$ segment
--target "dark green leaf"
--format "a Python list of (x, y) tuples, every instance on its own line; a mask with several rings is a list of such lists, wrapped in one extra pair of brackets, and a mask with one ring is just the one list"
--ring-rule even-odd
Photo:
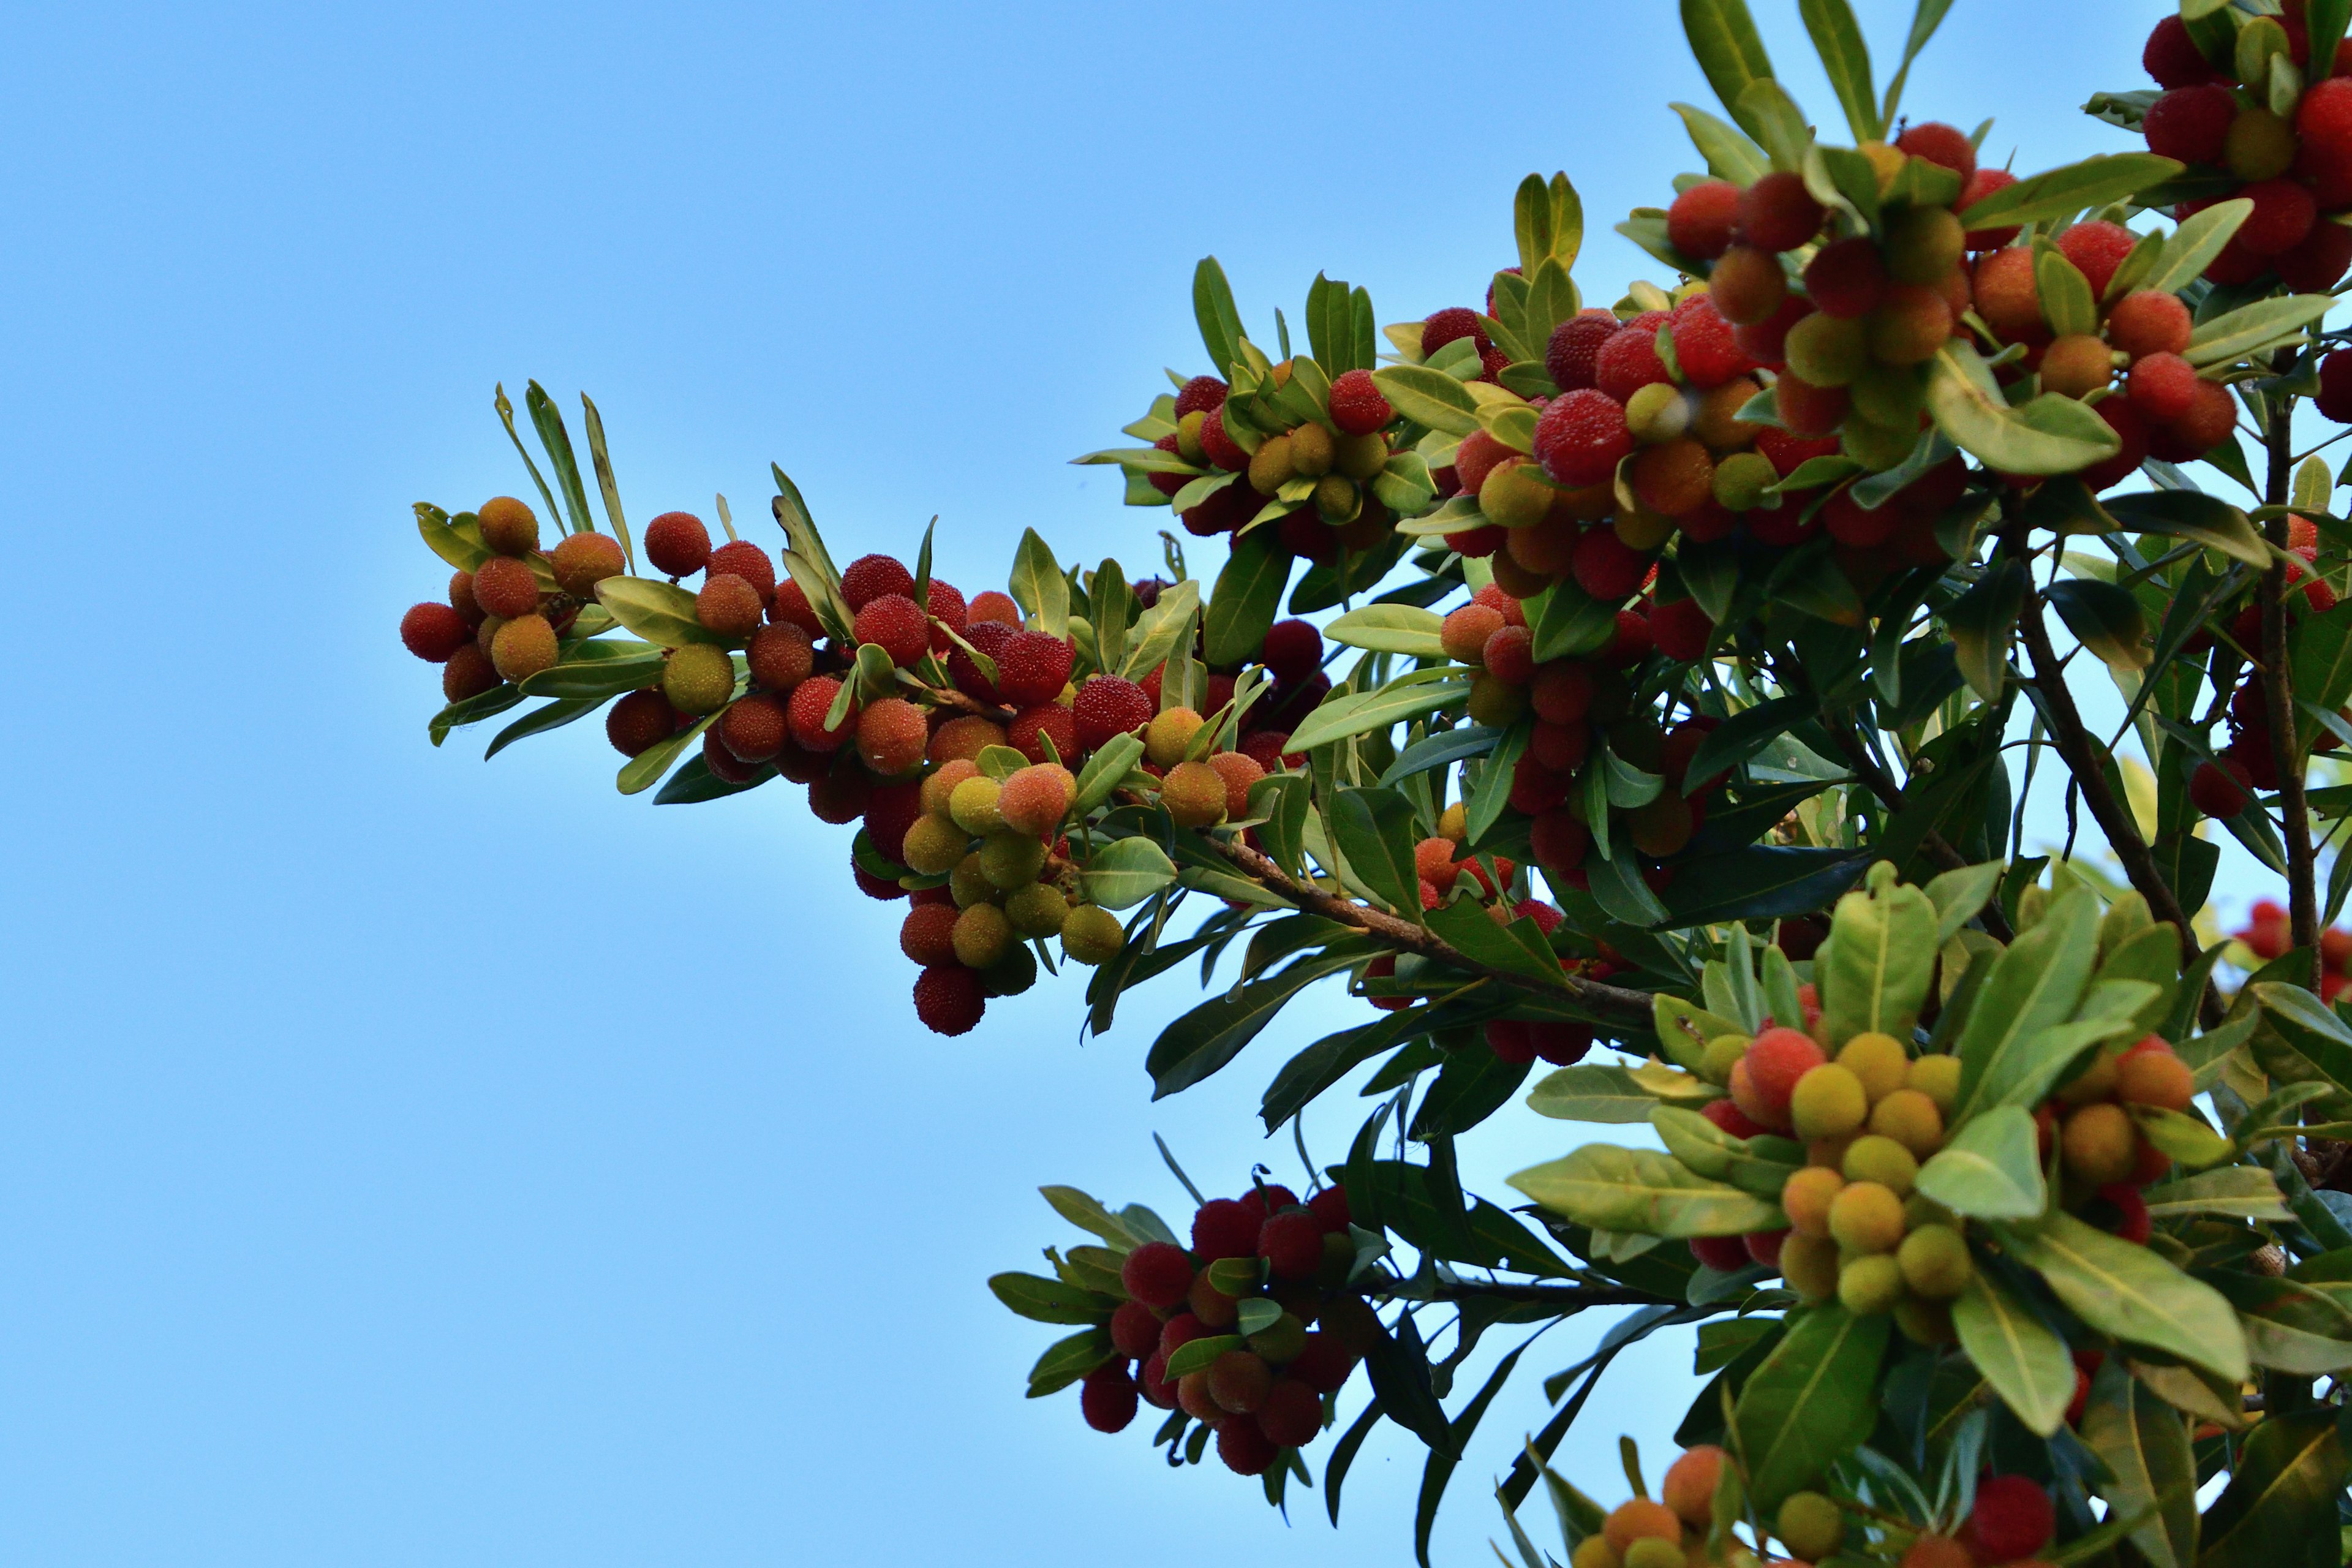
[(1044, 1397), (1083, 1379), (1088, 1373), (1112, 1359), (1117, 1353), (1106, 1329), (1087, 1329), (1055, 1343), (1039, 1359), (1029, 1374), (1027, 1398)]
[(1829, 1464), (1866, 1439), (1876, 1416), (1876, 1372), (1886, 1344), (1892, 1321), (1882, 1315), (1858, 1317), (1832, 1302), (1792, 1317), (1790, 1330), (1748, 1380), (1736, 1404), (1733, 1419), (1742, 1451), (1750, 1458), (1749, 1492), (1759, 1508), (1774, 1510), (1790, 1493), (1811, 1485)]
[(1217, 581), (1204, 616), (1207, 660), (1213, 665), (1239, 664), (1256, 656), (1276, 616), (1291, 567), (1292, 556), (1278, 545), (1276, 531), (1268, 525), (1238, 538)]
[(1772, 67), (1744, 0), (1680, 0), (1680, 13), (1687, 39), (1700, 68), (1724, 106), (1749, 134), (1762, 140), (1761, 129), (1739, 115), (1739, 98), (1753, 81), (1772, 77)]
[(2243, 1441), (2227, 1489), (2203, 1518), (2198, 1568), (2335, 1568), (2342, 1554), (2336, 1500), (2346, 1483), (2347, 1463), (2335, 1409), (2324, 1408), (2266, 1419)]
[(1776, 918), (1822, 910), (1853, 882), (1872, 858), (1869, 850), (1754, 846), (1727, 854), (1695, 858), (1679, 863), (1664, 900), (1675, 926)]
[(1210, 359), (1212, 374), (1230, 380), (1233, 365), (1240, 358), (1239, 342), (1244, 335), (1229, 284), (1217, 260), (1211, 256), (1198, 262), (1193, 281), (1193, 301), (1199, 330)]
[(1189, 1087), (1220, 1070), (1271, 1021), (1276, 1012), (1307, 984), (1362, 961), (1377, 944), (1367, 939), (1349, 939), (1315, 956), (1297, 960), (1278, 973), (1246, 984), (1200, 1005), (1171, 1023), (1156, 1039), (1144, 1064), (1153, 1079), (1155, 1100)]
[(2060, 1300), (2087, 1324), (2118, 1338), (2162, 1350), (2229, 1377), (2244, 1378), (2249, 1367), (2245, 1340), (2231, 1305), (2212, 1288), (2189, 1277), (2152, 1250), (2099, 1230), (2061, 1211), (2032, 1226), (1996, 1228), (2011, 1257), (2040, 1272)]
[(1415, 862), (1416, 834), (1413, 809), (1402, 795), (1390, 789), (1341, 791), (1332, 806), (1332, 822), (1339, 851), (1361, 885), (1409, 920), (1420, 913), (1419, 876)]
[(1005, 1306), (1020, 1316), (1042, 1322), (1069, 1324), (1092, 1324), (1105, 1321), (1117, 1304), (1111, 1298), (1079, 1289), (1063, 1280), (1008, 1271), (990, 1277), (989, 1288)]
[(1857, 22), (1846, 0), (1801, 0), (1800, 11), (1857, 143), (1880, 138), (1880, 121), (1869, 56)]

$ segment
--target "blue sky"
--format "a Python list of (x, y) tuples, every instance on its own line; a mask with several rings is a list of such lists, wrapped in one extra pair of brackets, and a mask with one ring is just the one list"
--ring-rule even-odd
[[(1370, 287), (1384, 321), (1475, 299), (1510, 251), (1509, 192), (1528, 169), (1570, 171), (1593, 219), (1580, 280), (1604, 303), (1635, 270), (1608, 223), (1694, 162), (1664, 101), (1707, 100), (1664, 5), (1565, 3), (1510, 14), (1389, 6), (685, 8), (520, 7), (58, 7), (20, 16), (1, 69), (1, 468), (15, 496), (21, 688), (0, 921), (12, 1014), (0, 1064), (0, 1558), (39, 1564), (1013, 1563), (1108, 1550), (1137, 1568), (1196, 1562), (1203, 1539), (1303, 1563), (1406, 1561), (1417, 1451), (1383, 1436), (1358, 1464), (1337, 1534), (1307, 1499), (1288, 1528), (1233, 1477), (1164, 1469), (1138, 1431), (1098, 1438), (1067, 1399), (1024, 1403), (1021, 1376), (1051, 1331), (1004, 1314), (982, 1281), (1070, 1237), (1033, 1193), (1045, 1181), (1178, 1207), (1149, 1134), (1162, 1131), (1200, 1179), (1231, 1189), (1263, 1155), (1250, 1110), (1275, 1064), (1360, 1005), (1305, 1004), (1221, 1079), (1154, 1108), (1139, 1064), (1157, 1024), (1190, 1000), (1177, 978), (1130, 999), (1112, 1036), (1080, 1046), (1076, 985), (1044, 984), (952, 1042), (913, 1024), (891, 911), (850, 891), (845, 839), (776, 789), (686, 811), (616, 796), (611, 752), (586, 724), (480, 763), (480, 734), (425, 744), (436, 683), (393, 636), (400, 611), (444, 579), (408, 523), (412, 500), (462, 506), (526, 484), (488, 406), (494, 382), (598, 397), (632, 516), (729, 498), (763, 542), (771, 458), (798, 479), (838, 555), (912, 549), (937, 512), (940, 572), (970, 591), (1001, 583), (1020, 531), (1148, 571), (1160, 514), (1121, 510), (1114, 476), (1071, 467), (1200, 356), (1186, 288), (1196, 258), (1218, 254), (1260, 336), (1319, 268)], [(1966, 125), (1999, 114), (1988, 149), (2029, 171), (2125, 142), (2075, 111), (2093, 89), (2135, 87), (2149, 6), (1969, 2), (1913, 74), (1909, 107)], [(1439, 1525), (1439, 1562), (1477, 1562), (1498, 1522), (1481, 1489), (1542, 1412), (1536, 1382), (1597, 1336), (1597, 1320), (1558, 1329), (1493, 1414)], [(1606, 1489), (1618, 1431), (1660, 1442), (1687, 1398), (1686, 1339), (1626, 1359), (1564, 1457)], [(1479, 1183), (1564, 1150), (1576, 1132), (1507, 1110), (1465, 1153)], [(1817, 113), (1830, 103), (1779, 0), (1759, 5), (1777, 60)], [(1308, 1117), (1318, 1154), (1339, 1155), (1356, 1109), (1343, 1095)], [(1909, 8), (1860, 5), (1884, 55)]]

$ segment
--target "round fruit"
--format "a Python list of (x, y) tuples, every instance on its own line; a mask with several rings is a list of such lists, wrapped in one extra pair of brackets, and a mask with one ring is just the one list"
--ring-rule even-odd
[(1964, 1240), (1956, 1230), (1944, 1225), (1931, 1224), (1916, 1227), (1905, 1237), (1896, 1252), (1905, 1283), (1913, 1293), (1934, 1300), (1948, 1300), (1960, 1295), (1973, 1277), (1973, 1265)]
[(1900, 1243), (1906, 1229), (1901, 1199), (1893, 1190), (1874, 1181), (1853, 1181), (1839, 1192), (1830, 1205), (1829, 1226), (1832, 1238), (1849, 1254), (1891, 1253)]
[(712, 552), (708, 530), (698, 517), (679, 510), (659, 514), (646, 525), (643, 542), (646, 561), (657, 571), (674, 579), (702, 570)]
[(713, 645), (696, 643), (673, 650), (666, 661), (660, 687), (677, 711), (698, 716), (715, 712), (726, 704), (733, 691), (736, 676), (732, 661), (725, 650)]
[[(1798, 1491), (1784, 1499), (1775, 1519), (1775, 1531), (1791, 1552), (1807, 1561), (1816, 1561), (1834, 1552), (1843, 1538), (1843, 1522), (1841, 1511), (1831, 1499), (1818, 1492)], [(1931, 126), (1921, 129), (1949, 129)]]
[(477, 512), (477, 521), (484, 544), (498, 555), (520, 557), (535, 551), (539, 545), (540, 533), (538, 519), (528, 505), (514, 497), (497, 496), (483, 503)]

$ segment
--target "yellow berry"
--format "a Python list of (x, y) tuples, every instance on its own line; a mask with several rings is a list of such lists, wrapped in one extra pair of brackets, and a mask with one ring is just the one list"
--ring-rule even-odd
[(1906, 1146), (1882, 1134), (1868, 1134), (1855, 1140), (1847, 1150), (1841, 1168), (1849, 1181), (1874, 1183), (1901, 1196), (1908, 1194), (1917, 1173), (1917, 1162)]
[(1910, 1062), (1904, 1046), (1891, 1036), (1878, 1031), (1865, 1031), (1852, 1037), (1838, 1052), (1836, 1061), (1861, 1079), (1868, 1099), (1874, 1105), (1905, 1084)]
[(1797, 1081), (1790, 1098), (1790, 1117), (1798, 1138), (1804, 1140), (1838, 1137), (1855, 1131), (1871, 1113), (1864, 1082), (1852, 1071), (1837, 1063), (1824, 1063), (1808, 1069)]
[(1905, 1224), (1901, 1200), (1895, 1193), (1879, 1183), (1857, 1180), (1845, 1186), (1831, 1203), (1829, 1216), (1830, 1235), (1843, 1249), (1854, 1254), (1881, 1254), (1893, 1252), (1903, 1238)]
[(1872, 1133), (1890, 1138), (1904, 1146), (1916, 1159), (1924, 1160), (1941, 1146), (1944, 1131), (1942, 1115), (1931, 1099), (1916, 1089), (1905, 1089), (1895, 1091), (1877, 1103), (1870, 1112), (1869, 1124)]
[(1905, 1297), (1901, 1269), (1893, 1256), (1878, 1253), (1852, 1257), (1844, 1262), (1840, 1271), (1837, 1292), (1840, 1302), (1850, 1311), (1863, 1316), (1890, 1311)]
[(1926, 1094), (1944, 1116), (1949, 1115), (1957, 1102), (1961, 1076), (1961, 1064), (1956, 1056), (1931, 1053), (1911, 1061), (1906, 1077), (1906, 1086)]
[(1846, 1184), (1837, 1170), (1810, 1165), (1792, 1173), (1784, 1184), (1780, 1201), (1796, 1236), (1824, 1238), (1830, 1235), (1829, 1215), (1832, 1204)]

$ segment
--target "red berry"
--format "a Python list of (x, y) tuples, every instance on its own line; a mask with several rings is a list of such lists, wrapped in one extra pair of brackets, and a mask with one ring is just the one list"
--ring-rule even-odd
[(1216, 1447), (1219, 1458), (1234, 1472), (1247, 1476), (1260, 1475), (1272, 1466), (1278, 1454), (1276, 1446), (1267, 1438), (1253, 1416), (1229, 1416), (1216, 1427)]
[(788, 700), (788, 720), (793, 741), (805, 751), (823, 752), (836, 751), (855, 734), (857, 708), (853, 700), (838, 729), (825, 729), (827, 715), (841, 689), (841, 682), (831, 676), (814, 676), (796, 686)]
[(1355, 1359), (1333, 1334), (1312, 1330), (1305, 1336), (1306, 1345), (1290, 1364), (1287, 1372), (1321, 1394), (1338, 1393), (1354, 1368)]
[(940, 965), (926, 968), (917, 979), (913, 990), (918, 1019), (935, 1033), (950, 1037), (967, 1033), (977, 1025), (985, 1010), (978, 973), (958, 966)]
[(2120, 446), (2116, 456), (2081, 470), (2083, 481), (2095, 490), (2116, 483), (2137, 471), (2148, 454), (2148, 425), (2128, 398), (2109, 397), (2095, 405), (2094, 410), (2118, 435)]
[(2190, 801), (2199, 812), (2210, 818), (2226, 819), (2237, 816), (2251, 801), (2251, 775), (2243, 762), (2226, 754), (2212, 762), (2201, 763), (2192, 773), (2189, 787)]
[(902, 563), (886, 555), (871, 554), (855, 560), (842, 574), (841, 592), (853, 614), (863, 609), (869, 601), (885, 595), (894, 594), (912, 598), (915, 585), (913, 576)]
[(1147, 1242), (1129, 1254), (1121, 1268), (1121, 1283), (1130, 1298), (1150, 1308), (1167, 1311), (1183, 1301), (1193, 1282), (1194, 1269), (1184, 1250), (1168, 1242)]
[(1987, 1561), (2004, 1563), (2032, 1556), (2048, 1542), (2054, 1530), (2054, 1508), (2047, 1492), (2029, 1478), (2007, 1475), (1980, 1480), (1968, 1527)]
[(1138, 1385), (1122, 1362), (1110, 1362), (1096, 1369), (1083, 1380), (1081, 1398), (1082, 1414), (1088, 1426), (1100, 1432), (1116, 1433), (1129, 1425), (1137, 1413), (1139, 1398)]
[(1344, 433), (1360, 436), (1383, 429), (1394, 417), (1393, 410), (1367, 369), (1357, 368), (1344, 373), (1332, 383), (1329, 394), (1329, 407), (1333, 423)]
[(1649, 655), (1654, 645), (1648, 620), (1644, 616), (1632, 609), (1622, 609), (1617, 612), (1612, 639), (1603, 657), (1613, 668), (1623, 668), (1638, 663)]
[(2161, 18), (2151, 33), (2143, 49), (2142, 65), (2159, 86), (2168, 89), (2183, 87), (2213, 80), (2218, 73), (2201, 52), (2179, 15)]
[(1074, 661), (1074, 650), (1070, 643), (1045, 633), (1023, 631), (1012, 637), (996, 659), (998, 669), (996, 687), (1005, 701), (1015, 706), (1050, 702), (1068, 681)]
[(1453, 342), (1470, 338), (1482, 354), (1491, 345), (1474, 311), (1463, 307), (1449, 307), (1433, 312), (1423, 323), (1422, 353), (1424, 360)]
[[(1835, 435), (1807, 437), (1767, 426), (1756, 437), (1756, 449), (1772, 462), (1777, 473), (1785, 479), (1811, 458), (1836, 455), (1842, 447)], [(1783, 506), (1784, 514), (1795, 510)], [(1756, 514), (1749, 514), (1752, 521)]]
[(2187, 307), (2174, 294), (2139, 289), (2128, 293), (2111, 309), (2106, 328), (2109, 343), (2135, 359), (2153, 353), (2184, 353), (2193, 327)]
[(1791, 326), (1811, 311), (1809, 302), (1794, 294), (1786, 295), (1769, 314), (1761, 320), (1735, 326), (1735, 340), (1745, 353), (1761, 365), (1777, 369), (1784, 360), (1786, 336)]
[(1735, 1080), (1734, 1095), (1741, 1109), (1752, 1119), (1771, 1127), (1788, 1126), (1790, 1100), (1799, 1079), (1826, 1059), (1822, 1049), (1810, 1037), (1793, 1028), (1781, 1026), (1765, 1030), (1751, 1045), (1742, 1061), (1750, 1093), (1742, 1095)]
[(698, 517), (679, 510), (657, 515), (646, 524), (643, 537), (646, 559), (656, 570), (670, 577), (684, 576), (702, 569), (712, 552), (708, 530)]
[(2319, 370), (2320, 387), (2315, 402), (2319, 413), (2335, 422), (2352, 425), (2352, 350), (2338, 349), (2323, 358)]
[(921, 814), (919, 784), (909, 782), (877, 785), (869, 797), (865, 811), (865, 829), (884, 858), (895, 862), (902, 859), (904, 835)]
[(1559, 389), (1564, 393), (1594, 385), (1595, 363), (1601, 345), (1615, 333), (1621, 324), (1612, 311), (1602, 309), (1586, 309), (1554, 327), (1545, 353), (1546, 367)]
[(872, 599), (856, 614), (853, 635), (856, 643), (880, 646), (898, 668), (910, 668), (929, 649), (929, 626), (924, 612), (910, 597), (887, 593)]
[(1259, 1221), (1237, 1200), (1218, 1199), (1210, 1201), (1196, 1211), (1192, 1228), (1192, 1253), (1205, 1262), (1232, 1258), (1255, 1257)]
[(1321, 1264), (1323, 1228), (1311, 1212), (1293, 1208), (1270, 1215), (1259, 1228), (1256, 1254), (1266, 1259), (1276, 1279), (1302, 1280), (1313, 1278)]
[(1707, 389), (1723, 384), (1749, 368), (1749, 360), (1737, 341), (1735, 329), (1717, 310), (1708, 296), (1697, 293), (1675, 310), (1672, 327), (1672, 342), (1684, 379), (1694, 387)]
[(1713, 623), (1695, 598), (1686, 598), (1655, 605), (1650, 616), (1651, 627), (1657, 650), (1670, 660), (1685, 664), (1696, 661), (1703, 655), (1706, 641), (1713, 632)]
[(1896, 139), (1895, 145), (1905, 153), (1939, 165), (1959, 175), (1964, 183), (1977, 171), (1976, 149), (1968, 135), (1950, 124), (1931, 121), (1913, 125)]
[(1612, 478), (1619, 461), (1632, 450), (1633, 441), (1622, 404), (1599, 390), (1585, 388), (1570, 391), (1553, 400), (1539, 417), (1534, 439), (1535, 455), (1546, 472), (1558, 483), (1576, 489), (1594, 485)]
[(2144, 355), (2132, 365), (2127, 381), (2128, 396), (2149, 419), (2167, 424), (2186, 415), (2194, 404), (2198, 379), (2194, 368), (2180, 354), (2167, 352)]
[(1883, 300), (1889, 280), (1877, 243), (1865, 236), (1835, 241), (1821, 248), (1808, 264), (1803, 274), (1807, 292), (1819, 310), (1835, 318), (1853, 319), (1864, 316)]
[(1158, 1348), (1162, 1324), (1150, 1309), (1139, 1300), (1130, 1300), (1120, 1304), (1112, 1316), (1109, 1330), (1114, 1346), (1122, 1357), (1131, 1361), (1149, 1358)]
[[(1954, 210), (1962, 213), (1999, 190), (2016, 184), (2018, 177), (2005, 170), (1980, 166), (1967, 181)], [(1991, 250), (2006, 245), (2016, 238), (2021, 229), (2017, 225), (1969, 229), (1964, 236), (1965, 247), (1971, 251)]]
[(2058, 237), (2055, 246), (2084, 275), (2095, 298), (2103, 295), (2116, 268), (2137, 243), (2137, 237), (2119, 225), (2103, 220), (2093, 220), (2074, 225)]
[(2315, 293), (2331, 290), (2352, 264), (2352, 230), (2335, 221), (2315, 221), (2305, 239), (2273, 259), (2273, 268), (2285, 287), (2296, 292)]
[(2253, 209), (2237, 233), (2235, 242), (2254, 257), (2276, 258), (2302, 242), (2311, 231), (2317, 211), (2311, 191), (2289, 179), (2273, 179), (2242, 187), (2237, 194), (2253, 203)]
[(1736, 1272), (1748, 1267), (1751, 1260), (1741, 1238), (1738, 1237), (1700, 1237), (1689, 1238), (1688, 1247), (1692, 1255), (1704, 1266), (1724, 1272)]
[(1750, 1233), (1741, 1238), (1743, 1248), (1748, 1259), (1769, 1268), (1778, 1268), (1782, 1246), (1790, 1233), (1788, 1228)]
[[(949, 674), (956, 688), (966, 695), (984, 703), (994, 704), (1003, 700), (997, 686), (985, 676), (969, 654), (960, 647), (952, 647), (948, 657)], [(963, 636), (973, 650), (993, 660), (999, 658), (1006, 647), (1019, 633), (1014, 627), (997, 621), (984, 620), (969, 623)]]
[(705, 564), (705, 573), (710, 576), (730, 574), (742, 577), (759, 593), (763, 605), (772, 597), (777, 585), (775, 563), (760, 546), (749, 541), (733, 540), (712, 550)]
[(1709, 1102), (1701, 1108), (1701, 1114), (1730, 1136), (1742, 1139), (1753, 1137), (1769, 1130), (1749, 1118), (1732, 1099), (1721, 1099)]
[(1601, 346), (1595, 361), (1595, 384), (1601, 393), (1622, 404), (1643, 386), (1673, 381), (1656, 350), (1657, 326), (1637, 320), (1620, 328)]
[(1639, 588), (1651, 566), (1650, 557), (1627, 546), (1610, 527), (1594, 527), (1578, 538), (1572, 558), (1574, 581), (1592, 598), (1605, 602), (1621, 601)]
[(2189, 163), (2216, 165), (2223, 161), (2228, 132), (2237, 111), (2235, 97), (2226, 86), (2206, 83), (2168, 91), (2149, 107), (2143, 120), (2142, 131), (2151, 153)]
[(1493, 469), (1518, 457), (1516, 451), (1484, 429), (1470, 432), (1459, 444), (1454, 464), (1465, 495), (1475, 496)]
[(476, 640), (476, 633), (458, 611), (445, 603), (426, 602), (413, 605), (403, 616), (399, 631), (404, 647), (418, 658), (429, 662), (446, 664), (457, 649)]
[(2334, 76), (2306, 89), (2295, 112), (2295, 129), (2304, 156), (2315, 156), (2339, 163), (2352, 157), (2352, 80)]
[(1697, 182), (1679, 194), (1668, 209), (1666, 223), (1669, 242), (1685, 256), (1703, 260), (1711, 260), (1720, 256), (1730, 245), (1740, 197), (1739, 188), (1725, 180), (1712, 179)]
[[(1072, 765), (1079, 753), (1076, 727), (1071, 709), (1047, 702), (1023, 710), (1007, 728), (1007, 743), (1036, 764), (1055, 761)], [(1053, 750), (1050, 753), (1041, 737), (1051, 740)]]
[(1202, 375), (1190, 379), (1180, 391), (1175, 401), (1174, 416), (1180, 420), (1192, 412), (1206, 412), (1219, 408), (1224, 401), (1228, 392), (1227, 384), (1215, 376)]
[(824, 637), (826, 634), (824, 625), (814, 610), (802, 588), (797, 583), (787, 581), (778, 585), (766, 611), (771, 624), (797, 626), (814, 639)]
[(1135, 683), (1115, 676), (1095, 676), (1079, 688), (1072, 709), (1078, 746), (1087, 751), (1097, 750), (1118, 734), (1137, 732), (1148, 724), (1157, 710), (1143, 689)]
[(1748, 243), (1770, 251), (1787, 251), (1806, 243), (1820, 230), (1825, 211), (1806, 188), (1801, 174), (1778, 171), (1762, 175), (1742, 192), (1738, 209), (1741, 237)]
[(1351, 1222), (1351, 1215), (1343, 1187), (1332, 1186), (1317, 1193), (1307, 1203), (1318, 1224), (1326, 1234), (1346, 1234)]
[(1322, 1431), (1322, 1404), (1316, 1389), (1300, 1378), (1291, 1375), (1276, 1382), (1254, 1417), (1265, 1439), (1278, 1448), (1303, 1447)]

